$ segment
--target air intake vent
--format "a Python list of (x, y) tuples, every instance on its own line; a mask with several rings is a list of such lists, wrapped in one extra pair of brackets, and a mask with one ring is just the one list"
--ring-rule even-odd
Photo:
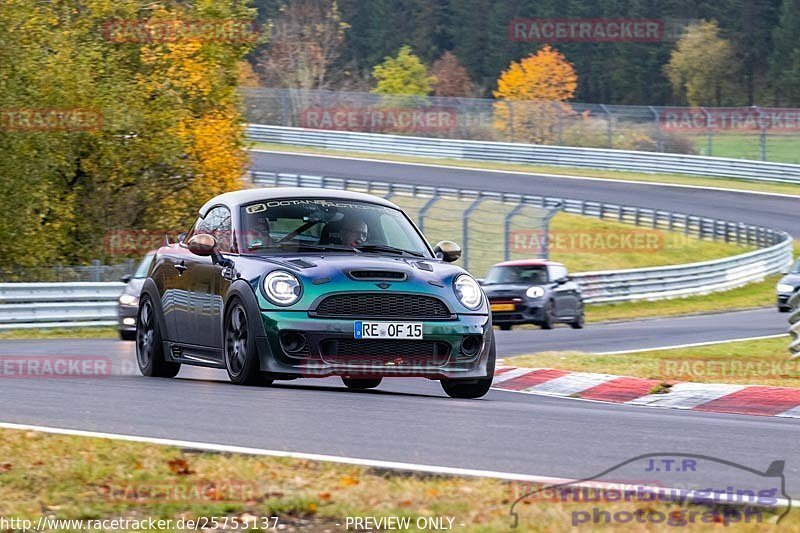
[(345, 318), (367, 317), (372, 318), (423, 319), (451, 319), (451, 313), (447, 306), (437, 298), (423, 295), (380, 293), (352, 293), (327, 296), (319, 305), (315, 311), (318, 317)]
[(398, 271), (378, 270), (351, 270), (349, 273), (352, 278), (357, 280), (372, 281), (404, 281), (407, 277), (406, 273)]

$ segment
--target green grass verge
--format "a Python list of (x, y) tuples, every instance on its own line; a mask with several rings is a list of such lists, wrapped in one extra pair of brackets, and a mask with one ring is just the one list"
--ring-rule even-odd
[(381, 154), (353, 151), (336, 150), (290, 145), (266, 143), (252, 143), (252, 148), (282, 152), (296, 152), (366, 158), (390, 161), (433, 164), (460, 167), (483, 168), (493, 170), (503, 170), (534, 173), (602, 178), (625, 181), (635, 181), (654, 182), (696, 186), (710, 188), (724, 188), (741, 190), (800, 195), (800, 185), (777, 183), (759, 183), (731, 178), (707, 178), (696, 176), (673, 174), (656, 174), (553, 166), (450, 159), (415, 156)]
[[(173, 447), (0, 429), (0, 517), (38, 521), (39, 517), (92, 520), (123, 518), (131, 520), (172, 520), (172, 526), (161, 530), (177, 531), (176, 520), (216, 517), (220, 528), (199, 528), (205, 531), (222, 531), (222, 521), (229, 520), (227, 531), (243, 530), (232, 525), (234, 519), (251, 523), (259, 517), (275, 517), (280, 531), (347, 531), (346, 517), (410, 517), (411, 527), (402, 531), (422, 531), (416, 520), (429, 517), (453, 519), (451, 530), (470, 532), (509, 531), (511, 503), (530, 492), (534, 486), (489, 479), (414, 474), (305, 460), (191, 452)], [(572, 513), (579, 507), (596, 507), (613, 512), (641, 508), (667, 514), (710, 511), (705, 507), (681, 507), (677, 504), (626, 502), (580, 504), (528, 498), (516, 508), (520, 513), (520, 531), (571, 531)], [(800, 530), (797, 513), (788, 515), (781, 524), (788, 531)], [(731, 524), (736, 531), (760, 531), (764, 523)], [(720, 523), (698, 524), (698, 530), (718, 531)], [(674, 525), (648, 525), (647, 530), (674, 531)], [(766, 522), (775, 521), (776, 515), (765, 515)]]
[(76, 328), (53, 328), (31, 329), (19, 329), (0, 331), (0, 339), (10, 340), (39, 339), (86, 338), (118, 338), (118, 333), (116, 328), (112, 327), (78, 327)]
[(615, 355), (599, 355), (575, 352), (546, 352), (539, 354), (506, 358), (504, 363), (524, 367), (537, 367), (612, 374), (670, 381), (690, 381), (694, 382), (744, 384), (790, 387), (800, 387), (800, 360), (789, 360), (788, 346), (791, 338), (787, 336), (768, 339), (729, 342), (705, 346), (646, 351)]
[(706, 295), (664, 300), (597, 304), (587, 306), (586, 313), (587, 322), (601, 322), (612, 321), (706, 313), (719, 312), (775, 306), (775, 285), (780, 275), (767, 277), (764, 281), (749, 284), (727, 291), (710, 293)]
[[(711, 137), (711, 156), (761, 160), (761, 149), (760, 136), (756, 134), (716, 133)], [(796, 164), (800, 162), (800, 135), (781, 135), (776, 134), (767, 136), (766, 143), (766, 161), (790, 163)], [(708, 138), (704, 136), (697, 136), (694, 141), (698, 154), (708, 155)]]

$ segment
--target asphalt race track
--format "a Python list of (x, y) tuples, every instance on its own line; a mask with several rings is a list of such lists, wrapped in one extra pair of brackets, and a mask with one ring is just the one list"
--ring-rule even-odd
[[(626, 459), (649, 452), (710, 454), (763, 471), (775, 459), (785, 459), (788, 494), (800, 497), (800, 465), (796, 450), (800, 429), (796, 420), (624, 406), (493, 390), (482, 400), (456, 400), (445, 397), (438, 383), (419, 379), (388, 380), (375, 391), (349, 393), (337, 379), (298, 380), (261, 388), (231, 386), (224, 371), (185, 367), (176, 379), (144, 378), (136, 370), (133, 342), (89, 340), (0, 341), (0, 356), (75, 355), (109, 357), (115, 368), (111, 375), (77, 378), (3, 379), (2, 422), (45, 426), (379, 460), (567, 478), (590, 477)], [(368, 178), (407, 183), (483, 188), (487, 182), (501, 184), (504, 191), (588, 199), (664, 209), (760, 224), (793, 232), (799, 199), (730, 192), (453, 169), (265, 153), (253, 153), (254, 169)], [(498, 356), (559, 349), (603, 352), (785, 333), (785, 316), (772, 308), (723, 314), (590, 325), (582, 332), (563, 327), (550, 331), (527, 328), (498, 333)]]
[(605, 404), (492, 390), (483, 400), (456, 400), (445, 397), (438, 383), (420, 379), (396, 379), (371, 392), (349, 392), (335, 379), (293, 381), (266, 388), (239, 387), (228, 383), (225, 371), (185, 367), (176, 379), (147, 378), (137, 375), (133, 343), (108, 340), (3, 341), (0, 355), (89, 355), (112, 358), (115, 369), (112, 375), (89, 378), (3, 379), (3, 422), (7, 422), (279, 450), (523, 474), (576, 478), (593, 476), (622, 461), (648, 452), (712, 454), (757, 469), (765, 469), (774, 459), (787, 459), (786, 477), (788, 493), (800, 495), (800, 462), (792, 460), (800, 434), (800, 424), (788, 419), (715, 414)]
[(572, 179), (534, 174), (511, 173), (499, 171), (479, 171), (450, 167), (441, 167), (319, 156), (295, 155), (273, 152), (253, 151), (251, 157), (253, 170), (259, 170), (380, 180), (392, 182), (531, 194), (589, 200), (660, 209), (766, 226), (788, 232), (793, 235), (798, 233), (798, 213), (800, 209), (800, 198), (750, 194), (717, 190), (675, 187), (618, 181), (583, 179)]

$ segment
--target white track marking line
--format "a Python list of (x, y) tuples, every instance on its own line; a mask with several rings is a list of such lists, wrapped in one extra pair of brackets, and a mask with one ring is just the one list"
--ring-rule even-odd
[(787, 337), (789, 333), (782, 333), (780, 334), (740, 338), (684, 344), (654, 347), (650, 348), (642, 348), (618, 351), (600, 352), (587, 352), (596, 355), (614, 355), (634, 353), (650, 351), (675, 349), (705, 346), (728, 343), (735, 342), (741, 342), (757, 340)]
[[(549, 485), (560, 485), (567, 484), (580, 488), (587, 487), (611, 490), (630, 490), (631, 483), (618, 483), (589, 480), (585, 481), (545, 476), (439, 466), (376, 460), (337, 456), (282, 451), (178, 440), (79, 430), (0, 422), (0, 428), (18, 430), (36, 431), (52, 434), (127, 441), (194, 449), (205, 451), (276, 457), (283, 457), (330, 462), (368, 467), (385, 468), (458, 476), (492, 478), (513, 481), (523, 481)], [(636, 489), (655, 491), (672, 491), (690, 498), (695, 494), (694, 490), (642, 485), (636, 484)], [(784, 507), (788, 505), (788, 501), (784, 499), (776, 499), (776, 507)], [(697, 497), (708, 498), (708, 492), (699, 492)]]
[[(479, 172), (492, 172), (519, 175), (580, 180), (586, 180), (644, 185), (693, 189), (711, 190), (758, 195), (800, 199), (800, 195), (795, 195), (784, 193), (773, 193), (753, 190), (671, 183), (595, 177), (543, 173), (533, 171), (529, 172), (473, 167), (413, 162), (407, 162), (361, 157), (353, 157), (337, 155), (311, 154), (301, 152), (279, 151), (263, 149), (250, 149), (251, 152), (289, 155), (298, 156), (363, 161), (380, 163), (451, 169)], [(705, 178), (709, 179), (722, 179), (735, 180), (738, 178), (721, 178)], [(750, 184), (759, 182), (746, 182)], [(601, 171), (606, 169), (596, 169)]]
[(747, 387), (746, 385), (737, 385), (684, 382), (673, 385), (668, 393), (646, 395), (624, 403), (627, 405), (642, 405), (664, 407), (679, 409), (691, 409), (728, 395), (739, 391)]

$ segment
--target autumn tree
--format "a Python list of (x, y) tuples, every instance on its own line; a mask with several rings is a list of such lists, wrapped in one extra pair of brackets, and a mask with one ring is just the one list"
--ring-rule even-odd
[(548, 143), (556, 140), (559, 121), (562, 117), (571, 113), (571, 107), (564, 102), (572, 97), (576, 91), (578, 78), (572, 65), (560, 52), (546, 45), (538, 51), (519, 61), (512, 61), (507, 70), (503, 71), (497, 82), (497, 89), (493, 93), (498, 102), (494, 103), (494, 122), (495, 128), (505, 133), (511, 140), (538, 143)]
[(716, 21), (705, 21), (689, 26), (677, 43), (664, 70), (669, 79), (676, 94), (683, 95), (691, 106), (710, 105), (722, 106), (723, 94), (726, 87), (730, 86), (730, 80), (737, 70), (734, 50), (730, 42), (720, 36), (719, 26)]
[(466, 68), (462, 65), (456, 56), (452, 52), (447, 51), (438, 59), (432, 65), (431, 72), (436, 81), (434, 83), (434, 92), (435, 96), (464, 97), (471, 96), (473, 92), (473, 86)]
[(402, 46), (395, 57), (386, 57), (382, 63), (375, 66), (373, 70), (373, 76), (376, 81), (376, 86), (371, 92), (379, 94), (396, 95), (413, 95), (424, 96), (430, 94), (435, 78), (429, 75), (425, 66), (419, 58), (413, 54), (410, 46)]
[(6, 0), (0, 13), (0, 108), (5, 118), (16, 109), (26, 113), (36, 109), (89, 110), (101, 118), (94, 127), (80, 130), (61, 128), (35, 130), (15, 129), (0, 121), (0, 210), (14, 215), (0, 219), (0, 267), (84, 263), (92, 259), (119, 261), (104, 245), (104, 237), (110, 230), (183, 228), (208, 195), (245, 186), (240, 177), (246, 169), (243, 128), (237, 84), (238, 66), (253, 43), (249, 41), (210, 39), (186, 34), (176, 39), (113, 39), (108, 25), (123, 20), (138, 28), (178, 21), (216, 21), (223, 25), (232, 20), (249, 20), (254, 13), (243, 0), (203, 1), (192, 4), (144, 4), (138, 0), (96, 0), (86, 1), (60, 0), (33, 3), (23, 0)]

